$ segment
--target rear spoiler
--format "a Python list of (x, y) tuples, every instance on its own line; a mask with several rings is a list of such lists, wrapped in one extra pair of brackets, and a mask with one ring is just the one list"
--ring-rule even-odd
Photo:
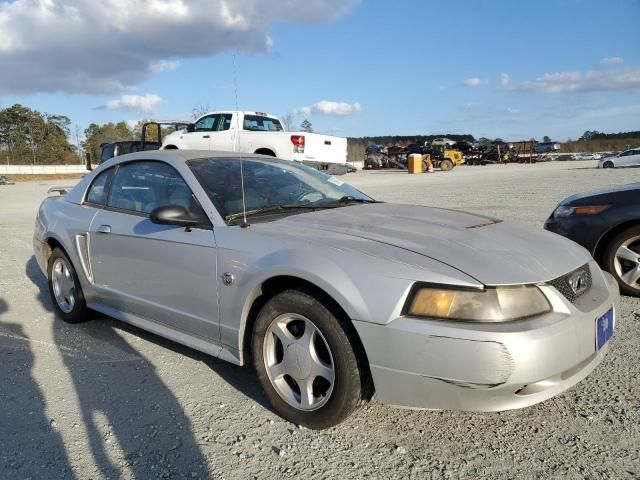
[(66, 195), (73, 187), (74, 186), (63, 186), (61, 187), (51, 187), (47, 192), (47, 194), (58, 193), (62, 196)]

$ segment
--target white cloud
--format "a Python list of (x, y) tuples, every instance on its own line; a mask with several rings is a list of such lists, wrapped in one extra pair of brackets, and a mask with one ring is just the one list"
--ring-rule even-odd
[(145, 95), (124, 95), (117, 99), (113, 99), (106, 102), (106, 104), (96, 108), (99, 109), (126, 111), (140, 113), (152, 113), (160, 106), (165, 103), (161, 97), (155, 94), (147, 94)]
[(482, 79), (475, 77), (472, 78), (464, 79), (463, 83), (467, 86), (473, 88), (479, 87), (481, 85), (488, 82), (482, 80)]
[(502, 87), (508, 87), (510, 84), (510, 75), (504, 72), (500, 74), (500, 83)]
[(510, 107), (506, 109), (508, 113), (512, 114), (516, 114), (520, 112), (520, 109), (511, 107)]
[(525, 82), (520, 85), (521, 89), (529, 91), (547, 93), (563, 93), (597, 91), (626, 90), (640, 89), (640, 68), (633, 69), (578, 72), (566, 72), (546, 73), (534, 80)]
[(615, 56), (613, 57), (607, 57), (600, 59), (599, 63), (602, 65), (617, 65), (622, 64), (625, 60), (621, 57)]
[(344, 102), (339, 102), (322, 100), (313, 104), (311, 107), (307, 106), (294, 109), (293, 114), (303, 116), (315, 115), (334, 116), (347, 116), (356, 114), (361, 111), (361, 104), (357, 102), (351, 104)]
[(160, 60), (160, 61), (150, 64), (151, 71), (154, 73), (160, 73), (167, 70), (171, 71), (175, 71), (179, 67), (180, 63), (177, 61)]
[(222, 51), (268, 52), (273, 42), (266, 32), (275, 22), (324, 22), (336, 20), (351, 10), (359, 0), (292, 0), (273, 2), (261, 0), (121, 0), (96, 1), (92, 0), (14, 0), (0, 3), (0, 95), (28, 94), (39, 92), (100, 93), (115, 92), (140, 83), (159, 71), (173, 68), (179, 59), (212, 55)]

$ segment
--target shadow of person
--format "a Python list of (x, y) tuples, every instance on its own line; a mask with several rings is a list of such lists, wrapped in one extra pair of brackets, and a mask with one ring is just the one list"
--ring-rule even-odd
[[(243, 394), (273, 413), (274, 411), (260, 385), (254, 370), (250, 367), (239, 367), (227, 362), (213, 357), (125, 323), (121, 322), (112, 322), (114, 328), (125, 331), (168, 349), (204, 363), (225, 381)], [(40, 270), (33, 255), (26, 265), (26, 274), (39, 289), (38, 300), (48, 310), (53, 310), (52, 302), (49, 294), (47, 280)]]
[(29, 339), (25, 334), (21, 325), (2, 321), (2, 316), (8, 309), (6, 302), (0, 298), (0, 357), (2, 361), (0, 372), (0, 471), (3, 478), (74, 478), (60, 433), (56, 431), (54, 422), (47, 417), (45, 400), (32, 374), (34, 359)]
[[(206, 457), (200, 449), (188, 417), (177, 399), (156, 373), (154, 366), (119, 335), (118, 329), (122, 324), (135, 335), (159, 338), (143, 331), (98, 315), (93, 321), (77, 325), (69, 325), (57, 319), (53, 323), (53, 335), (56, 345), (73, 382), (95, 464), (105, 478), (123, 477), (122, 471), (128, 469), (135, 478), (163, 477), (168, 478), (211, 478)], [(38, 266), (34, 256), (25, 265), (25, 273), (39, 290), (38, 299), (46, 310), (53, 311), (53, 305), (49, 294), (47, 281)]]
[[(56, 344), (63, 355), (63, 360), (73, 380), (89, 442), (96, 465), (105, 477), (120, 477), (124, 467), (129, 469), (135, 478), (161, 477), (174, 478), (210, 478), (206, 457), (200, 449), (188, 418), (179, 402), (157, 374), (154, 366), (122, 338), (114, 327), (114, 321), (104, 319), (81, 325), (66, 325), (59, 321), (54, 323), (53, 331)], [(120, 447), (121, 455), (117, 452), (116, 445)]]

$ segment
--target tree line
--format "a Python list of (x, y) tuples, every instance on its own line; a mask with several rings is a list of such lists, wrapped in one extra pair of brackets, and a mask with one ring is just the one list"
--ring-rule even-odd
[[(101, 144), (116, 141), (139, 140), (141, 136), (142, 120), (132, 127), (124, 121), (101, 124), (91, 123), (84, 131), (80, 142), (80, 132), (77, 127), (71, 132), (71, 120), (63, 115), (44, 113), (19, 104), (0, 109), (0, 162), (7, 164), (70, 164), (83, 162), (85, 153), (95, 162), (100, 158)], [(594, 130), (587, 130), (578, 140), (565, 142), (562, 149), (567, 152), (621, 150), (640, 145), (640, 131), (605, 133)], [(366, 146), (371, 144), (394, 145), (404, 146), (417, 143), (421, 144), (439, 137), (446, 137), (456, 141), (476, 142), (475, 136), (469, 134), (443, 134), (439, 135), (397, 135), (348, 138), (348, 161), (362, 160)], [(157, 141), (159, 134), (151, 129), (147, 133), (147, 141)], [(306, 119), (301, 126), (302, 131), (314, 131), (311, 123)], [(285, 116), (283, 120), (286, 129), (292, 129), (293, 118)], [(481, 137), (477, 142), (488, 143), (493, 140)], [(200, 113), (194, 109), (194, 118)], [(200, 109), (209, 111), (208, 106)], [(546, 135), (543, 141), (550, 141)], [(163, 136), (169, 132), (163, 130)]]
[(80, 159), (77, 150), (68, 140), (71, 134), (70, 128), (71, 122), (69, 118), (63, 115), (43, 113), (18, 104), (0, 110), (0, 162), (7, 164), (44, 164), (79, 163)]

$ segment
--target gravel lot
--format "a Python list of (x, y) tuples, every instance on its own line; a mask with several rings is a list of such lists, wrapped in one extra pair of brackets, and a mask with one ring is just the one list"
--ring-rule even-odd
[[(590, 377), (563, 395), (524, 410), (489, 414), (391, 409), (374, 401), (344, 424), (323, 433), (300, 429), (270, 412), (251, 368), (238, 368), (104, 317), (78, 326), (67, 326), (54, 317), (45, 282), (32, 257), (31, 237), (35, 212), (49, 186), (62, 181), (35, 181), (0, 188), (0, 478), (295, 478), (557, 478), (640, 478), (640, 300), (624, 298), (619, 307), (617, 329), (608, 357)], [(640, 170), (595, 170), (593, 161), (550, 164), (468, 167), (427, 175), (409, 175), (400, 171), (360, 172), (342, 178), (381, 200), (459, 208), (524, 222), (539, 228), (558, 201), (574, 192), (640, 180)]]

